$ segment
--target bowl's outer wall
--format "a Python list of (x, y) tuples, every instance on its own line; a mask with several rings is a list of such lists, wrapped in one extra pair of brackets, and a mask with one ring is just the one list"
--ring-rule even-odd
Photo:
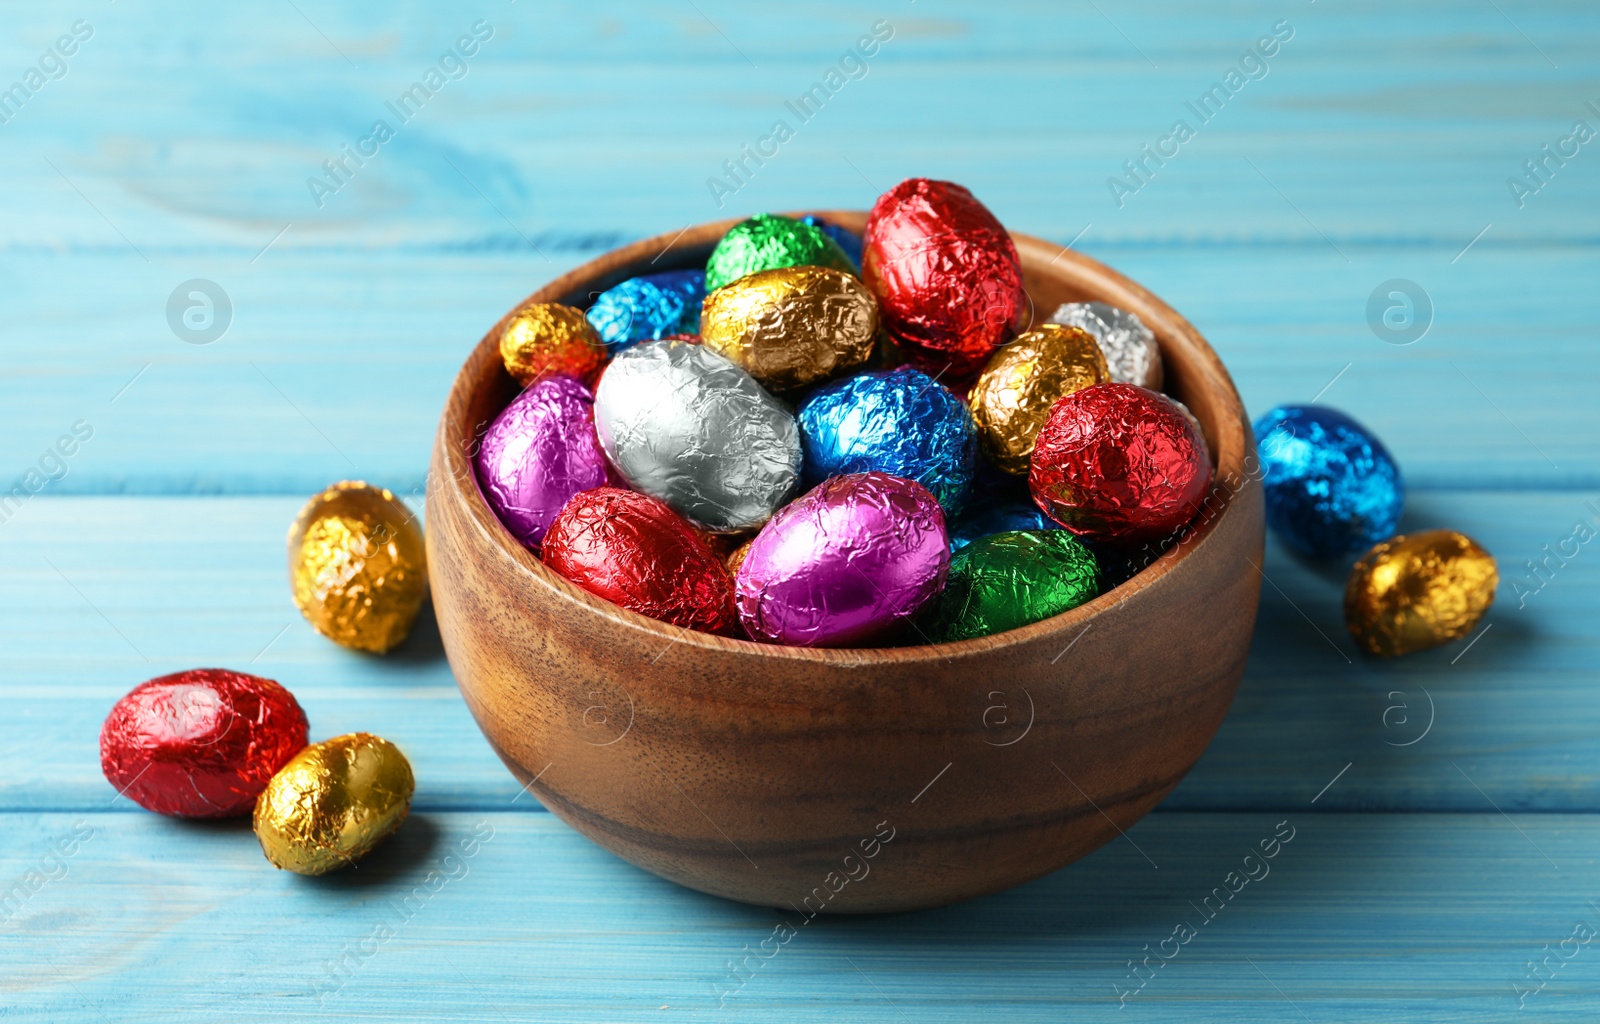
[[(476, 489), (471, 460), (476, 437), (515, 391), (497, 358), (497, 324), (469, 358), (454, 387), (436, 439), (428, 490), (427, 540), (435, 608), (449, 661), (471, 711), (500, 757), (546, 806), (591, 839), (641, 867), (706, 893), (787, 909), (869, 913), (935, 906), (1006, 888), (1061, 867), (1114, 838), (1160, 801), (1194, 764), (1224, 718), (1244, 668), (1259, 594), (1264, 519), (1251, 434), (1239, 398), (1219, 360), (1193, 328), (1156, 298), (1098, 263), (1040, 240), (1016, 236), (1037, 318), (1043, 320), (1058, 302), (1097, 299), (1137, 312), (1161, 338), (1169, 391), (1186, 402), (1203, 424), (1219, 481), (1192, 534), (1129, 583), (1068, 614), (994, 637), (935, 647), (801, 652), (686, 632), (602, 602), (550, 572), (502, 529)], [(635, 244), (578, 269), (531, 297), (586, 305), (592, 293), (635, 274), (701, 261), (730, 222), (692, 228), (668, 248), (666, 237)], [(861, 213), (826, 214), (860, 230)]]

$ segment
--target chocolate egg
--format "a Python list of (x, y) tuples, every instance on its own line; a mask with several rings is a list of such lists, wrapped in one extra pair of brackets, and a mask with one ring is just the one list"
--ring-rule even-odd
[(1017, 531), (1061, 530), (1059, 526), (1030, 501), (1008, 499), (980, 501), (974, 497), (961, 514), (949, 523), (951, 553), (956, 553), (978, 539), (996, 534)]
[(288, 534), (288, 560), (294, 603), (318, 632), (347, 648), (382, 654), (404, 641), (428, 593), (424, 538), (412, 514), (390, 491), (357, 481), (343, 481), (332, 486), (305, 504)]
[(798, 646), (846, 646), (863, 642), (916, 615), (943, 587), (950, 560), (944, 516), (932, 494), (915, 481), (871, 471), (832, 478), (779, 511), (755, 538), (739, 567), (734, 591), (741, 621), (752, 639)]
[(307, 747), (275, 773), (255, 805), (253, 825), (264, 854), (276, 867), (304, 875), (321, 875), (358, 861), (400, 827), (407, 816), (415, 784), (410, 764), (394, 743), (366, 733), (352, 733)]
[(606, 359), (606, 348), (595, 328), (580, 310), (556, 303), (527, 303), (515, 311), (500, 335), (499, 349), (507, 371), (521, 384), (526, 386), (548, 374), (563, 374), (590, 382)]
[(293, 695), (273, 680), (221, 669), (196, 669), (152, 679), (139, 685), (118, 701), (105, 720), (99, 737), (102, 772), (116, 790), (147, 810), (166, 815), (189, 818), (224, 818), (248, 813), (272, 776), (307, 744), (307, 718)]
[(806, 265), (830, 268), (852, 274), (856, 267), (842, 249), (821, 228), (786, 217), (769, 214), (759, 214), (733, 226), (714, 247), (705, 268), (707, 292), (712, 292), (747, 275), (782, 267)]
[(706, 295), (704, 271), (697, 269), (668, 271), (631, 278), (601, 293), (585, 314), (610, 353), (614, 354), (641, 341), (658, 339), (695, 331), (699, 325), (700, 307)]
[(1255, 421), (1254, 430), (1261, 465), (1267, 524), (1282, 542), (1294, 550), (1317, 558), (1334, 559), (1352, 555), (1394, 535), (1404, 507), (1404, 487), (1398, 465), (1377, 437), (1350, 416), (1326, 406), (1282, 404)]
[(604, 487), (578, 494), (561, 512), (545, 537), (544, 556), (546, 566), (592, 593), (644, 615), (690, 629), (719, 634), (731, 634), (736, 619), (732, 602), (732, 578), (726, 565), (695, 530), (664, 503), (646, 495), (618, 488)]
[(980, 440), (991, 459), (1006, 472), (1026, 476), (1038, 433), (1056, 401), (1068, 394), (1110, 379), (1106, 361), (1094, 337), (1080, 328), (1044, 324), (1022, 334), (996, 351), (990, 358), (967, 398)]
[(1038, 437), (1028, 480), (1037, 505), (1070, 532), (1102, 541), (1124, 545), (1176, 536), (1199, 509), (1209, 489), (1212, 469), (1204, 438), (1171, 400), (1147, 389), (1115, 382), (1091, 386), (1058, 400)]
[(1095, 598), (1101, 591), (1101, 574), (1094, 557), (1077, 537), (1063, 530), (1002, 532), (976, 539), (953, 557), (945, 589), (921, 620), (922, 631), (934, 642), (965, 640), (1011, 630), (1058, 615)]
[(592, 394), (580, 381), (568, 376), (551, 376), (540, 380), (519, 394), (495, 420), (483, 437), (475, 462), (478, 481), (485, 498), (503, 525), (524, 544), (537, 552), (547, 528), (561, 509), (575, 494), (607, 483), (607, 466), (594, 429)]
[(881, 316), (890, 334), (922, 367), (960, 377), (978, 369), (994, 350), (1015, 334), (1028, 310), (1019, 261), (1014, 244), (999, 221), (967, 189), (949, 182), (912, 178), (900, 183), (877, 199), (866, 224), (862, 265), (863, 278), (878, 300)]
[(755, 538), (751, 537), (738, 546), (725, 557), (724, 561), (731, 576), (736, 577), (739, 569), (743, 563)]
[(801, 223), (817, 227), (840, 247), (850, 259), (858, 270), (861, 262), (863, 242), (862, 237), (854, 231), (815, 215), (808, 215), (800, 218)]
[(801, 468), (800, 442), (793, 415), (741, 368), (703, 345), (652, 340), (623, 351), (608, 365), (595, 393), (595, 421), (600, 444), (617, 471), (633, 489), (657, 497), (697, 526), (716, 532), (736, 532), (760, 526), (795, 491)]
[(858, 279), (835, 269), (795, 265), (747, 275), (712, 293), (704, 303), (699, 326), (702, 343), (744, 368), (766, 388), (777, 391), (790, 390), (823, 380), (864, 363), (871, 356), (878, 331), (877, 302)]
[(1499, 579), (1495, 559), (1471, 538), (1455, 531), (1439, 529), (1394, 537), (1372, 548), (1354, 566), (1347, 585), (1344, 604), (1347, 629), (1365, 651), (1378, 656), (1397, 656), (1437, 646), (1468, 635), (1492, 604)]
[(1163, 384), (1163, 367), (1159, 346), (1152, 331), (1133, 313), (1099, 302), (1062, 304), (1047, 322), (1081, 328), (1095, 338), (1105, 357), (1112, 381), (1132, 384), (1158, 391)]
[(806, 481), (813, 485), (833, 476), (876, 471), (915, 480), (931, 491), (946, 511), (955, 514), (966, 501), (976, 465), (977, 441), (969, 409), (951, 391), (921, 371), (909, 366), (892, 370), (864, 372), (817, 389), (807, 397), (798, 412)]

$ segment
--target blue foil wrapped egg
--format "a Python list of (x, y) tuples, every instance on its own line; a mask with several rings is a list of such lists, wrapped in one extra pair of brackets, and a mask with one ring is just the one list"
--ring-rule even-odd
[(1062, 528), (1042, 512), (1029, 500), (1008, 500), (980, 503), (975, 497), (959, 517), (950, 524), (950, 549), (953, 554), (980, 538), (1001, 533), (1017, 531), (1035, 532)]
[(668, 271), (631, 278), (601, 293), (585, 314), (613, 355), (642, 341), (661, 339), (672, 335), (693, 334), (698, 331), (701, 305), (706, 295), (704, 269)]
[(914, 480), (930, 491), (948, 516), (961, 510), (970, 491), (977, 460), (977, 433), (967, 406), (955, 394), (921, 371), (904, 365), (891, 370), (866, 372), (820, 387), (804, 400), (798, 412), (805, 477), (808, 487), (835, 476), (876, 471)]
[(1404, 484), (1397, 464), (1378, 438), (1350, 416), (1326, 406), (1281, 404), (1253, 423), (1261, 464), (1268, 525), (1285, 545), (1315, 558), (1335, 559), (1357, 554), (1395, 535), (1404, 505)]
[(863, 238), (851, 230), (830, 222), (816, 215), (808, 215), (801, 218), (801, 222), (818, 228), (843, 249), (853, 263), (858, 274), (862, 258), (863, 248)]

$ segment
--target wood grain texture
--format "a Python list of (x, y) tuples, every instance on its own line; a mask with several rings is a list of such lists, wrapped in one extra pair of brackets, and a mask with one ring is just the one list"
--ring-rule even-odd
[[(987, 899), (923, 913), (813, 920), (706, 897), (631, 868), (547, 815), (498, 811), (417, 814), (357, 872), (306, 880), (270, 868), (244, 827), (186, 825), (143, 814), (3, 814), (0, 825), (8, 886), (79, 820), (95, 833), (0, 930), (0, 988), (12, 1020), (206, 1023), (225, 1020), (589, 1021), (742, 1020), (769, 1022), (1173, 1021), (1174, 1017), (1265, 1024), (1293, 1021), (1492, 1023), (1522, 1019), (1593, 1020), (1600, 997), (1593, 942), (1560, 968), (1520, 1013), (1514, 982), (1531, 989), (1526, 967), (1582, 923), (1595, 924), (1597, 822), (1592, 815), (1324, 815), (1302, 805), (1271, 814), (1154, 814), (1069, 870)], [(846, 889), (870, 890), (911, 843), (902, 835), (886, 846), (865, 878)], [(1184, 922), (1197, 932), (1164, 967), (1141, 965)], [(1283, 823), (1294, 838), (1263, 862), (1258, 845)], [(781, 947), (772, 937), (781, 922), (796, 931)]]
[[(594, 597), (546, 568), (502, 527), (480, 494), (471, 455), (483, 430), (517, 391), (501, 360), (498, 338), (514, 309), (486, 334), (457, 377), (439, 422), (428, 491), (428, 560), (441, 636), (463, 694), (489, 741), (531, 793), (578, 830), (634, 863), (702, 891), (762, 905), (855, 913), (925, 908), (993, 892), (1054, 870), (1107, 842), (1166, 796), (1199, 757), (1226, 711), (1243, 670), (1257, 603), (1264, 524), (1253, 436), (1226, 371), (1199, 333), (1154, 295), (1093, 260), (1024, 235), (1014, 236), (1031, 302), (1049, 310), (1066, 301), (1105, 301), (1138, 314), (1161, 343), (1167, 391), (1189, 404), (1209, 441), (1216, 481), (1189, 534), (1127, 584), (1067, 613), (1004, 634), (951, 644), (885, 649), (800, 649), (715, 637), (652, 620)], [(722, 221), (637, 243), (577, 269), (530, 296), (529, 302), (573, 302), (650, 268), (700, 264), (732, 222)], [(915, 836), (911, 851), (870, 888), (841, 893), (839, 859), (852, 871), (888, 830)], [(916, 806), (924, 790), (942, 782), (942, 811)], [(818, 211), (859, 231), (864, 212)], [(978, 765), (943, 778), (958, 758)]]

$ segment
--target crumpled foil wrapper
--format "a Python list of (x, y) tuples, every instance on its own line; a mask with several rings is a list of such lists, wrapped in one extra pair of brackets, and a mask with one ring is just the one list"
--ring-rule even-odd
[(225, 818), (249, 813), (271, 777), (307, 744), (307, 716), (290, 692), (273, 680), (222, 669), (195, 669), (152, 679), (138, 686), (118, 701), (104, 722), (100, 736), (101, 767), (114, 789), (145, 809), (165, 815), (189, 818)]
[(1105, 357), (1112, 381), (1133, 384), (1152, 390), (1161, 390), (1164, 374), (1159, 346), (1152, 331), (1133, 313), (1099, 302), (1062, 304), (1047, 323), (1077, 327), (1086, 331), (1097, 340)]
[(374, 735), (353, 732), (308, 747), (290, 761), (272, 778), (256, 804), (253, 825), (264, 854), (276, 867), (305, 875), (320, 875), (355, 863), (400, 827), (407, 816), (415, 784), (410, 764), (395, 744)]
[(1037, 505), (1069, 531), (1098, 541), (1126, 544), (1178, 536), (1200, 507), (1211, 486), (1212, 468), (1206, 443), (1191, 421), (1166, 397), (1134, 385), (1112, 382), (1085, 388), (1058, 401), (1038, 437), (1028, 480)]
[(864, 372), (814, 390), (800, 407), (798, 416), (804, 452), (806, 482), (813, 485), (836, 475), (877, 471), (914, 480), (930, 490), (948, 514), (959, 512), (968, 498), (977, 463), (977, 436), (969, 409), (955, 394), (918, 369), (906, 365), (892, 370)]
[(774, 391), (787, 391), (815, 383), (865, 363), (872, 354), (880, 325), (876, 302), (859, 279), (838, 270), (809, 266), (777, 268), (746, 276), (714, 292), (704, 304), (699, 327), (702, 344), (740, 365), (765, 387)]
[(734, 591), (741, 620), (751, 639), (800, 646), (846, 646), (862, 644), (917, 615), (943, 588), (950, 560), (944, 515), (931, 494), (917, 482), (883, 473), (871, 472), (832, 478), (782, 509), (755, 538), (739, 567)]
[(748, 275), (775, 268), (803, 265), (826, 267), (854, 274), (857, 268), (850, 258), (829, 235), (816, 226), (782, 216), (763, 213), (738, 223), (726, 233), (713, 250), (705, 268), (706, 288), (709, 293)]
[(575, 494), (607, 483), (607, 465), (594, 428), (592, 395), (580, 381), (564, 375), (544, 378), (519, 394), (484, 433), (475, 462), (480, 491), (503, 525), (526, 546), (537, 552), (550, 523)]
[(958, 379), (977, 371), (992, 352), (1019, 330), (1028, 307), (1018, 255), (1011, 239), (997, 218), (964, 187), (948, 182), (913, 177), (897, 185), (876, 200), (866, 225), (862, 277), (878, 300), (883, 321), (890, 335), (920, 367)]
[(1043, 325), (1022, 334), (995, 352), (969, 393), (968, 401), (983, 448), (997, 465), (1014, 475), (1026, 476), (1037, 436), (1056, 401), (1068, 394), (1110, 379), (1106, 361), (1093, 336), (1079, 328), (1056, 325)]
[(590, 383), (603, 364), (607, 353), (600, 336), (582, 311), (558, 303), (530, 303), (519, 308), (509, 320), (500, 337), (499, 350), (507, 372), (524, 387), (547, 375), (564, 374)]
[(1256, 420), (1254, 430), (1261, 465), (1267, 525), (1287, 547), (1316, 558), (1334, 559), (1357, 554), (1392, 536), (1399, 525), (1406, 493), (1397, 463), (1376, 436), (1352, 418), (1331, 407), (1310, 405), (1281, 405)]
[(760, 527), (797, 489), (802, 463), (799, 436), (793, 415), (741, 368), (705, 346), (675, 341), (650, 341), (624, 351), (606, 368), (595, 395), (595, 423), (602, 450), (630, 487), (658, 498), (695, 525), (720, 534)]
[(1493, 556), (1469, 537), (1456, 531), (1440, 529), (1399, 536), (1377, 545), (1357, 562), (1349, 577), (1344, 602), (1346, 624), (1355, 641), (1369, 653), (1380, 656), (1397, 656), (1437, 646), (1468, 635), (1493, 603), (1499, 575)]
[(614, 354), (642, 341), (659, 339), (679, 334), (691, 334), (698, 329), (701, 304), (706, 297), (705, 275), (702, 269), (668, 271), (630, 278), (601, 293), (585, 314), (610, 353)]
[(954, 556), (945, 590), (921, 620), (922, 630), (936, 643), (976, 638), (1014, 629), (1058, 615), (1095, 598), (1101, 591), (1101, 573), (1093, 555), (1076, 536), (1064, 530), (1003, 532), (976, 539)]
[(605, 487), (583, 492), (567, 504), (546, 536), (544, 559), (549, 568), (596, 595), (641, 614), (686, 628), (726, 635), (734, 632), (733, 577), (719, 554), (691, 526), (664, 503), (650, 496), (619, 488)]
[(414, 517), (390, 491), (357, 481), (343, 481), (332, 486), (305, 504), (288, 534), (288, 560), (293, 597), (297, 607), (318, 632), (347, 648), (382, 654), (404, 641), (429, 591), (423, 534)]

